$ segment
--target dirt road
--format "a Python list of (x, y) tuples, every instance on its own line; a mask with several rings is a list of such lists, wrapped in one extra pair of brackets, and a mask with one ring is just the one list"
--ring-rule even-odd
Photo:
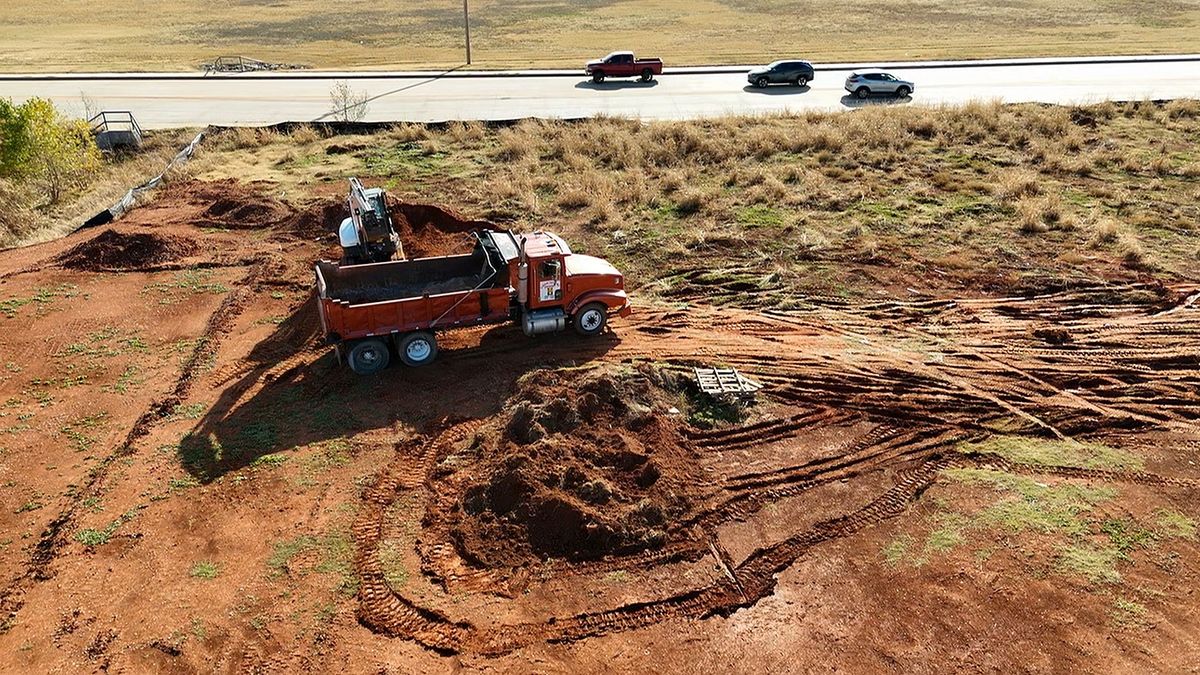
[[(812, 296), (787, 313), (712, 306), (732, 290), (698, 286), (670, 306), (640, 297), (636, 313), (593, 341), (566, 335), (530, 340), (507, 326), (448, 334), (435, 366), (356, 378), (320, 343), (311, 292), (311, 260), (331, 254), (330, 228), (341, 218), (339, 199), (320, 199), (299, 210), (237, 183), (178, 184), (113, 227), (1, 255), (0, 503), (4, 670), (320, 671), (439, 672), (463, 667), (506, 671), (697, 670), (1180, 670), (1195, 666), (1198, 498), (1200, 288), (1154, 284), (1074, 287), (1017, 297), (941, 297), (865, 304)], [(687, 375), (694, 364), (730, 364), (765, 385), (757, 402), (735, 420), (705, 429)], [(444, 251), (469, 224), (441, 208), (408, 206), (403, 236), (408, 251)], [(1090, 567), (1075, 565), (1080, 551), (1111, 551)]]

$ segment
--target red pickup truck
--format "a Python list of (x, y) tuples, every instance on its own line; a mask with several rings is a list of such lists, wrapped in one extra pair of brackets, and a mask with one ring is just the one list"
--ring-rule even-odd
[(602, 59), (590, 61), (586, 64), (586, 74), (590, 76), (593, 82), (600, 83), (607, 77), (629, 77), (638, 76), (641, 81), (646, 82), (652, 81), (654, 76), (662, 73), (663, 63), (660, 58), (636, 59), (633, 52), (626, 51), (612, 52)]

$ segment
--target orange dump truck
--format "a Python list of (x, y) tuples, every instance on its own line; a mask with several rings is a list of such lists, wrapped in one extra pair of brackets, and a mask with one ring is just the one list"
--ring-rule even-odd
[(584, 337), (601, 334), (611, 314), (626, 316), (631, 312), (621, 273), (604, 259), (574, 253), (558, 235), (540, 231), (519, 236), (505, 231), (475, 231), (475, 247), (467, 254), (347, 266), (323, 260), (316, 265), (317, 298), (323, 334), (353, 371), (364, 376), (385, 369), (394, 354), (408, 366), (421, 366), (433, 361), (437, 353), (435, 331), (490, 323), (519, 322), (527, 336), (562, 331), (571, 326)]

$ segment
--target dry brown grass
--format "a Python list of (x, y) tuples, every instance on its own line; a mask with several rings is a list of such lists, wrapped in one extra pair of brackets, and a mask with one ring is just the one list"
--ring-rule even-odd
[(1002, 170), (996, 180), (995, 192), (997, 196), (1007, 202), (1020, 197), (1033, 197), (1042, 194), (1042, 177), (1028, 168), (1011, 168)]
[[(1194, 266), (1194, 223), (1200, 221), (1195, 183), (1184, 176), (1186, 159), (1200, 143), (1200, 117), (1188, 117), (1186, 105), (1118, 104), (1073, 108), (981, 102), (961, 108), (869, 108), (850, 115), (813, 113), (796, 116), (734, 117), (693, 122), (649, 122), (604, 118), (579, 122), (527, 121), (505, 128), (402, 125), (381, 133), (367, 151), (326, 157), (322, 148), (337, 138), (301, 147), (282, 138), (276, 144), (227, 152), (229, 175), (212, 168), (205, 176), (237, 175), (284, 182), (289, 194), (299, 194), (317, 176), (365, 175), (410, 199), (442, 202), (521, 227), (545, 227), (559, 231), (586, 250), (610, 257), (642, 283), (669, 276), (672, 270), (728, 266), (753, 271), (757, 280), (784, 267), (784, 279), (824, 293), (867, 292), (846, 274), (901, 289), (955, 279), (956, 288), (1015, 279), (1112, 274), (1113, 262), (1139, 273), (1183, 273)], [(1159, 176), (1146, 171), (1146, 165), (1161, 154), (1173, 159), (1172, 168)], [(375, 165), (388, 169), (369, 177)]]

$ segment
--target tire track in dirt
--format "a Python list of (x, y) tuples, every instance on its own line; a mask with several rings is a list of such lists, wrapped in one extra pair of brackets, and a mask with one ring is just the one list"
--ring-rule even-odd
[[(417, 605), (382, 585), (369, 521), (355, 537), (365, 583), (359, 611), (363, 623), (382, 633), (407, 638), (439, 651), (501, 654), (535, 642), (569, 642), (674, 620), (727, 614), (773, 593), (775, 576), (814, 546), (898, 515), (948, 468), (983, 468), (1084, 480), (1123, 481), (1155, 486), (1194, 488), (1197, 481), (1149, 473), (1018, 464), (993, 455), (964, 455), (946, 450), (1000, 429), (1060, 437), (1187, 422), (1194, 406), (1196, 351), (1179, 337), (1200, 333), (1183, 319), (1192, 310), (1181, 309), (1160, 326), (1138, 305), (1092, 301), (1114, 291), (1101, 288), (995, 300), (888, 302), (856, 307), (840, 299), (812, 299), (813, 310), (773, 313), (761, 321), (732, 310), (651, 311), (633, 319), (602, 360), (622, 362), (651, 359), (682, 375), (694, 364), (712, 362), (734, 366), (765, 384), (764, 397), (801, 408), (792, 414), (737, 427), (684, 433), (692, 447), (719, 462), (713, 490), (676, 526), (660, 548), (584, 562), (552, 561), (513, 571), (478, 570), (465, 562), (444, 532), (424, 529), (419, 547), (424, 571), (448, 592), (480, 592), (512, 597), (533, 583), (697, 561), (713, 555), (725, 574), (719, 582), (609, 609), (510, 625), (476, 623)], [(721, 523), (751, 518), (765, 506), (837, 480), (898, 469), (896, 485), (867, 505), (760, 548), (739, 563), (728, 559), (713, 534)], [(738, 474), (721, 465), (721, 453), (764, 452), (805, 432), (869, 422), (876, 425), (851, 443), (829, 447), (827, 454), (799, 465)], [(1050, 348), (1032, 329), (1054, 318), (1053, 325), (1066, 325), (1075, 343)], [(524, 346), (515, 342), (455, 354), (465, 360), (519, 355)], [(553, 345), (553, 358), (586, 357), (577, 347)], [(432, 477), (424, 483), (434, 501), (448, 496)], [(936, 334), (926, 329), (895, 326), (939, 321)], [(1152, 379), (1165, 370), (1174, 378), (1168, 383)]]
[[(546, 621), (482, 627), (463, 621), (455, 621), (440, 612), (421, 608), (386, 587), (375, 550), (379, 541), (379, 523), (366, 515), (354, 529), (359, 552), (355, 561), (363, 581), (359, 620), (379, 633), (406, 638), (443, 653), (471, 652), (487, 655), (501, 655), (535, 642), (570, 642), (649, 626), (670, 620), (700, 619), (716, 614), (728, 615), (739, 608), (751, 605), (773, 592), (776, 575), (793, 564), (814, 545), (851, 535), (878, 522), (900, 515), (936, 478), (949, 461), (938, 456), (900, 473), (898, 482), (882, 495), (856, 511), (817, 524), (779, 543), (758, 549), (730, 571), (732, 576), (718, 583), (655, 600), (627, 604), (610, 610), (579, 614), (563, 618), (553, 617)], [(377, 508), (381, 501), (371, 497), (368, 502)]]

